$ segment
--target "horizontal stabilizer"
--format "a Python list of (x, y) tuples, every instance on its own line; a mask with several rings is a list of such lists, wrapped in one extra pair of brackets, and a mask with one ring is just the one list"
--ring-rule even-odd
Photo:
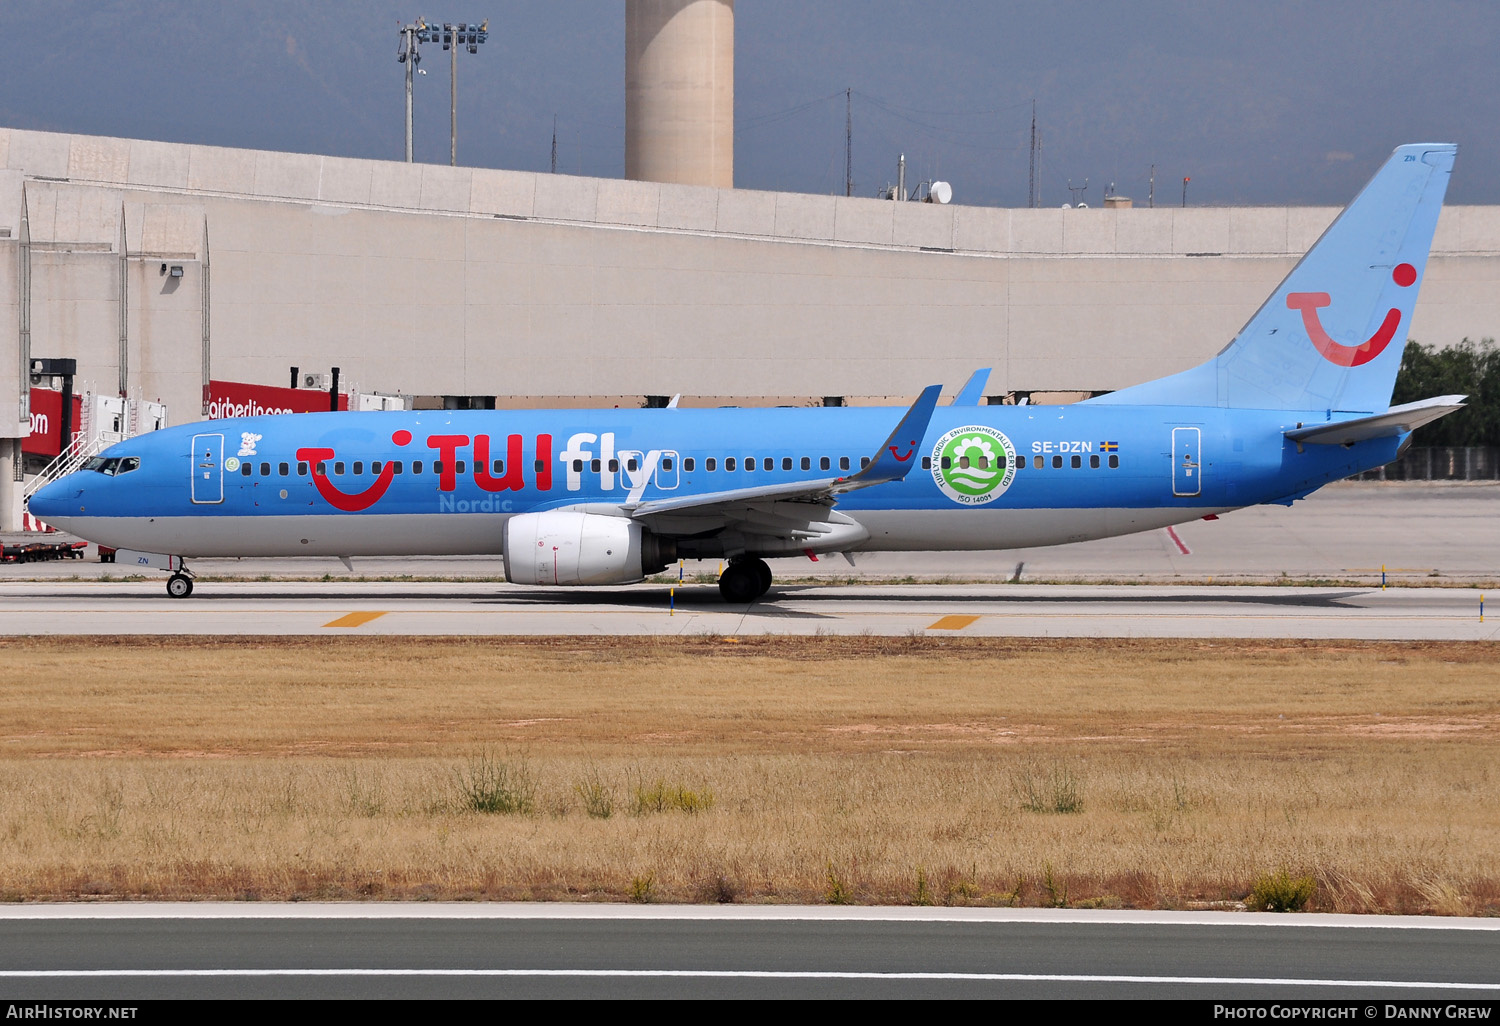
[(1423, 400), (1394, 407), (1384, 413), (1333, 423), (1326, 423), (1285, 431), (1286, 437), (1296, 442), (1306, 444), (1346, 445), (1404, 434), (1462, 408), (1465, 404), (1466, 396), (1450, 395)]

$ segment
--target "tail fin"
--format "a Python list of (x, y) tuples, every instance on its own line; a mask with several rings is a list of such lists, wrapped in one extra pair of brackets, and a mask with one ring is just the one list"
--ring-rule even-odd
[(1217, 405), (1223, 407), (1372, 413), (1388, 407), (1436, 225), (1457, 149), (1453, 144), (1412, 144), (1401, 146), (1314, 245), (1234, 339), (1215, 359), (1185, 372), (1093, 399), (1100, 404), (1165, 405)]

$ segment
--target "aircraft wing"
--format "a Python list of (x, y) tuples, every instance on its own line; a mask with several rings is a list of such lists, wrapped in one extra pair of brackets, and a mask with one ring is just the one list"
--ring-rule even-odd
[[(838, 496), (853, 490), (904, 479), (914, 466), (918, 465), (917, 449), (929, 423), (942, 387), (934, 384), (925, 389), (896, 426), (866, 467), (854, 474), (650, 500), (623, 508), (632, 519), (645, 520), (668, 533), (698, 533), (734, 521), (742, 524), (773, 521), (764, 525), (788, 528), (827, 521)], [(814, 534), (826, 533), (812, 528)]]
[(1323, 423), (1285, 431), (1286, 437), (1300, 444), (1330, 444), (1349, 445), (1358, 442), (1402, 434), (1456, 411), (1465, 405), (1466, 396), (1449, 395), (1396, 406), (1384, 413), (1333, 423)]

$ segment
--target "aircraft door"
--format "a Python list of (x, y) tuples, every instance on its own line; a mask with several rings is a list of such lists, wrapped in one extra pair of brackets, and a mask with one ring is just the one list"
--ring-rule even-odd
[(191, 466), (192, 470), (191, 501), (195, 504), (214, 504), (223, 502), (223, 480), (222, 476), (223, 434), (200, 434), (194, 436)]
[(679, 476), (679, 453), (672, 450), (661, 450), (656, 461), (655, 482), (658, 489), (665, 490), (672, 490), (678, 488)]
[(1201, 429), (1196, 427), (1177, 427), (1172, 430), (1173, 494), (1181, 498), (1201, 495)]

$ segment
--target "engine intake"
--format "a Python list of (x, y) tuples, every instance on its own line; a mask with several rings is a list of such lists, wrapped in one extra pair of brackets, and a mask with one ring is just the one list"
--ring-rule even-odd
[(502, 545), (506, 579), (512, 583), (534, 585), (593, 585), (632, 583), (663, 569), (674, 557), (670, 540), (659, 538), (628, 518), (568, 511), (550, 511), (513, 516), (507, 521)]

